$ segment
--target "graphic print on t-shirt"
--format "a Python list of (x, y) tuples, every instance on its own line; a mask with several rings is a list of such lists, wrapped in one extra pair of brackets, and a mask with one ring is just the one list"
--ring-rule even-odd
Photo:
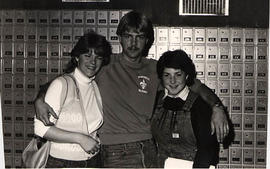
[(141, 93), (143, 93), (147, 94), (148, 93), (147, 88), (148, 82), (151, 80), (146, 76), (138, 76), (139, 82), (139, 84), (141, 88), (140, 88), (137, 90)]

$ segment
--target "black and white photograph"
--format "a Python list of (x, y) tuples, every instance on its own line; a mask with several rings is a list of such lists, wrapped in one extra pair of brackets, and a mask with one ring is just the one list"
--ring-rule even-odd
[(269, 25), (269, 6), (269, 0), (89, 0), (1, 0), (0, 7), (0, 168), (139, 168), (190, 169), (194, 168), (225, 169), (244, 168), (265, 169), (270, 167), (270, 154), (267, 148), (270, 144), (269, 108)]

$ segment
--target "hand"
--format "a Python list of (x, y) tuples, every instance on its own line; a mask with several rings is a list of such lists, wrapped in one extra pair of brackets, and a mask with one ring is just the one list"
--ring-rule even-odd
[(90, 136), (82, 134), (79, 140), (79, 143), (86, 153), (87, 152), (88, 154), (92, 153), (90, 154), (94, 154), (99, 151), (100, 146), (99, 142)]
[(52, 108), (45, 102), (44, 101), (43, 99), (39, 98), (38, 97), (35, 101), (34, 106), (35, 106), (35, 110), (37, 119), (41, 120), (45, 126), (51, 126), (55, 124), (51, 122), (50, 123), (49, 118), (51, 114), (54, 118), (58, 119), (57, 115), (56, 114)]
[(224, 138), (228, 135), (229, 131), (229, 127), (227, 118), (224, 110), (222, 106), (213, 106), (213, 112), (211, 120), (211, 133), (212, 135), (216, 132), (218, 142), (223, 142)]

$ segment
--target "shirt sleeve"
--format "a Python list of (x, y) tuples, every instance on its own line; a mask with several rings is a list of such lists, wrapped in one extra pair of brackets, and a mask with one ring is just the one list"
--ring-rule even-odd
[(163, 91), (164, 89), (164, 88), (161, 84), (160, 82), (158, 85), (158, 91)]
[[(57, 115), (59, 115), (59, 111), (61, 104), (61, 94), (63, 86), (63, 85), (60, 79), (58, 78), (51, 83), (46, 93), (45, 98), (45, 102), (51, 106), (51, 107)], [(35, 115), (34, 122), (34, 133), (39, 136), (42, 137), (44, 136), (47, 131), (50, 127), (51, 126), (46, 126), (39, 120), (38, 120)], [(54, 123), (56, 122), (56, 119), (52, 116), (50, 116), (50, 121)]]
[(193, 85), (189, 87), (191, 91), (195, 92), (196, 93), (200, 93), (198, 92), (200, 89), (200, 85), (201, 87), (202, 83), (199, 79), (194, 79), (194, 84)]
[(197, 140), (197, 152), (194, 161), (194, 166), (192, 166), (196, 168), (199, 167), (208, 168), (210, 164), (214, 165), (216, 164), (216, 160), (218, 157), (219, 145), (216, 138), (216, 135), (211, 135), (211, 124), (210, 126), (211, 120), (211, 116), (212, 112), (210, 107), (201, 99), (198, 100), (201, 100), (193, 105), (195, 105), (193, 110), (197, 111), (195, 116), (196, 120), (194, 122), (196, 123), (195, 132), (194, 130)]

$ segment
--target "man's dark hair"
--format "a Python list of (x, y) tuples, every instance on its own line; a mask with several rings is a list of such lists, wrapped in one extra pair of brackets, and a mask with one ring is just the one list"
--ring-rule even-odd
[(148, 54), (149, 50), (151, 47), (154, 41), (154, 32), (152, 23), (149, 18), (148, 18), (144, 15), (141, 13), (135, 11), (131, 11), (124, 15), (121, 19), (119, 25), (118, 25), (116, 34), (121, 37), (123, 33), (127, 31), (133, 30), (137, 32), (143, 32), (148, 40), (142, 54), (145, 58)]
[(174, 51), (168, 51), (162, 54), (162, 55), (158, 61), (157, 64), (157, 72), (159, 79), (163, 80), (163, 72), (166, 66), (166, 68), (169, 68), (180, 69), (185, 72), (188, 77), (186, 83), (189, 87), (190, 86), (194, 83), (194, 79), (196, 78), (196, 71), (194, 63), (192, 61), (188, 56), (183, 50), (176, 50)]
[(106, 39), (105, 37), (96, 33), (92, 31), (91, 31), (80, 37), (80, 38), (74, 47), (71, 52), (71, 60), (68, 64), (66, 71), (68, 73), (74, 71), (74, 69), (78, 66), (78, 62), (76, 61), (76, 57), (77, 58), (82, 54), (88, 53), (90, 48), (93, 48), (96, 54), (103, 57), (102, 65), (106, 65), (108, 64), (110, 60), (110, 56), (112, 53), (112, 48), (110, 44)]

